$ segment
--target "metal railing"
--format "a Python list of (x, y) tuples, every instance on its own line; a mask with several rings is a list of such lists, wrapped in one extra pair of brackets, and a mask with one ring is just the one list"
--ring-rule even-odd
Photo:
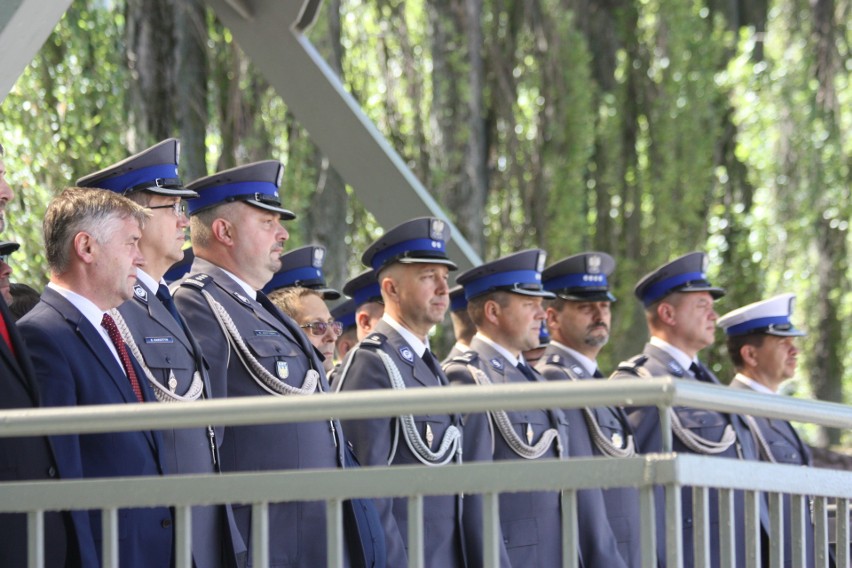
[[(852, 493), (852, 473), (848, 472), (666, 453), (624, 458), (591, 458), (554, 461), (477, 463), (436, 468), (418, 466), (361, 468), (353, 470), (318, 470), (0, 483), (0, 512), (28, 513), (29, 567), (43, 566), (43, 510), (103, 509), (103, 566), (117, 566), (118, 509), (129, 507), (174, 506), (177, 567), (191, 567), (191, 505), (225, 503), (252, 504), (252, 554), (255, 566), (268, 566), (268, 502), (325, 500), (329, 567), (343, 565), (342, 501), (358, 497), (403, 497), (409, 499), (409, 566), (423, 567), (422, 497), (427, 495), (484, 494), (485, 565), (498, 566), (498, 495), (503, 492), (543, 490), (561, 491), (563, 507), (563, 566), (577, 567), (578, 536), (576, 491), (591, 488), (638, 487), (642, 522), (642, 567), (657, 567), (654, 488), (661, 485), (666, 493), (667, 565), (681, 566), (680, 525), (681, 489), (693, 486), (697, 566), (709, 566), (708, 489), (719, 489), (722, 560), (733, 558), (733, 492), (745, 491), (747, 566), (760, 566), (759, 493), (766, 492), (770, 505), (770, 565), (781, 566), (783, 550), (782, 494), (792, 495), (793, 565), (804, 565), (805, 504), (808, 496), (813, 497), (816, 565), (828, 565), (828, 510), (834, 498), (838, 511), (848, 511)], [(86, 433), (204, 426), (211, 423), (223, 426), (381, 417), (414, 414), (614, 405), (659, 407), (664, 420), (670, 406), (685, 406), (805, 422), (846, 429), (852, 427), (852, 408), (844, 405), (778, 397), (669, 378), (646, 380), (590, 381), (358, 392), (305, 397), (258, 397), (165, 404), (121, 405), (0, 411), (0, 436)], [(849, 514), (837, 514), (836, 543), (849, 543)], [(837, 566), (850, 566), (848, 546), (837, 546)]]

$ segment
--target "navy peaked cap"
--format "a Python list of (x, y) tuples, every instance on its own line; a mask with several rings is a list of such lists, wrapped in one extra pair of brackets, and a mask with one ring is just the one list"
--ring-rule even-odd
[(164, 274), (163, 279), (168, 283), (176, 281), (182, 278), (189, 273), (190, 269), (195, 257), (192, 248), (184, 249), (184, 255), (183, 259), (173, 264)]
[(281, 214), (282, 220), (291, 220), (297, 218), (294, 213), (281, 207), (279, 189), (284, 170), (283, 164), (274, 160), (268, 160), (243, 165), (192, 181), (187, 187), (197, 192), (199, 197), (188, 204), (189, 216), (194, 215), (200, 211), (226, 203), (241, 201), (256, 207)]
[(638, 299), (647, 307), (668, 295), (677, 292), (709, 292), (715, 300), (725, 295), (725, 290), (714, 286), (707, 280), (706, 271), (708, 260), (707, 255), (702, 252), (692, 252), (678, 258), (660, 267), (643, 277), (636, 286), (634, 292)]
[(382, 302), (380, 286), (377, 280), (376, 272), (372, 269), (369, 269), (360, 273), (345, 283), (343, 289), (344, 294), (353, 299), (354, 307), (357, 308), (364, 304), (371, 302)]
[(562, 298), (575, 301), (608, 301), (612, 302), (616, 300), (609, 290), (608, 276), (614, 271), (615, 261), (610, 255), (600, 252), (583, 252), (563, 259), (546, 268), (542, 274), (542, 283), (544, 288)]
[(456, 264), (450, 260), (446, 253), (446, 243), (450, 237), (450, 227), (444, 220), (432, 217), (423, 217), (409, 220), (389, 230), (372, 244), (363, 254), (362, 261), (364, 265), (373, 268), (377, 273), (383, 268), (395, 262), (406, 264), (417, 263), (425, 263), (440, 264), (448, 266), (450, 270), (457, 270)]
[(356, 323), (355, 317), (356, 307), (354, 299), (350, 298), (334, 307), (334, 308), (329, 311), (333, 319), (341, 322), (344, 330), (354, 327)]
[(308, 245), (289, 251), (280, 257), (281, 267), (264, 287), (262, 291), (267, 294), (277, 289), (295, 287), (302, 287), (314, 290), (321, 294), (323, 300), (335, 300), (341, 297), (340, 292), (327, 286), (323, 271), (323, 267), (326, 256), (326, 247), (319, 245)]
[(478, 296), (497, 291), (505, 291), (524, 295), (548, 298), (555, 298), (554, 294), (543, 289), (541, 281), (541, 273), (546, 260), (546, 252), (540, 249), (529, 249), (506, 256), (471, 269), (462, 274), (457, 278), (456, 282), (464, 287), (465, 295), (468, 301)]
[(184, 188), (178, 174), (179, 155), (180, 145), (178, 139), (170, 138), (106, 168), (78, 179), (75, 185), (82, 187), (108, 190), (121, 194), (126, 194), (138, 191), (145, 191), (156, 194), (186, 198), (194, 198), (199, 195), (194, 191)]
[(16, 242), (12, 241), (0, 241), (0, 255), (5, 256), (10, 254), (16, 251), (20, 248), (20, 244)]
[(465, 296), (464, 287), (460, 285), (456, 285), (455, 287), (451, 288), (449, 292), (450, 306), (450, 312), (456, 312), (463, 311), (467, 309), (468, 302)]

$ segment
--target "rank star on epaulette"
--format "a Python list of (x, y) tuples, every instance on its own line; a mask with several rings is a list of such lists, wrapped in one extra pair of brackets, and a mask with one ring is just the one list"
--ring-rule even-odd
[(140, 285), (136, 284), (134, 287), (134, 296), (143, 302), (147, 303), (148, 299), (147, 291)]
[(490, 363), (496, 370), (501, 371), (504, 369), (504, 365), (502, 360), (498, 358), (495, 357), (489, 360)]
[(410, 363), (414, 363), (414, 354), (410, 347), (404, 346), (399, 349), (400, 356), (405, 360)]

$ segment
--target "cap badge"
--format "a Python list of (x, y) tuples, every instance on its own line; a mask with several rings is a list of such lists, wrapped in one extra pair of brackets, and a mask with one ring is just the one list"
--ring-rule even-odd
[(313, 267), (317, 268), (321, 268), (323, 266), (324, 254), (323, 249), (319, 248), (315, 248), (313, 252)]
[(285, 361), (276, 361), (276, 373), (280, 379), (285, 380), (289, 377), (289, 364)]
[(147, 292), (141, 285), (137, 284), (134, 287), (134, 293), (135, 297), (136, 297), (142, 301), (147, 303)]
[(442, 240), (445, 226), (444, 220), (436, 219), (431, 220), (430, 233), (430, 238), (434, 240)]
[(602, 260), (599, 255), (590, 255), (587, 260), (587, 271), (591, 274), (600, 274)]
[(540, 273), (543, 271), (546, 261), (546, 253), (542, 252), (537, 256), (536, 272)]
[(706, 254), (702, 254), (702, 265), (701, 272), (706, 272), (709, 265), (709, 259), (707, 255)]
[(404, 346), (399, 349), (400, 354), (407, 362), (412, 363), (414, 362), (414, 355), (410, 347)]

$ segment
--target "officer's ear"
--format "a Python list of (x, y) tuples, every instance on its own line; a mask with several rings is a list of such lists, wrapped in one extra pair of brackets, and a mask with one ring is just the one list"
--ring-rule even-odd
[(381, 279), (380, 286), (383, 298), (387, 298), (393, 302), (398, 303), (399, 295), (398, 284), (396, 280), (389, 276), (385, 276)]
[(371, 319), (370, 314), (365, 311), (361, 311), (356, 314), (356, 324), (358, 328), (363, 330), (368, 333), (372, 330)]
[(660, 321), (670, 327), (676, 323), (676, 310), (673, 305), (665, 301), (661, 301), (657, 306), (657, 315)]
[(745, 344), (740, 349), (740, 354), (745, 365), (751, 367), (757, 367), (756, 349), (754, 345)]
[(211, 233), (216, 240), (226, 245), (232, 245), (234, 241), (233, 228), (231, 223), (225, 219), (220, 217), (215, 219), (211, 225)]
[(492, 299), (487, 299), (483, 307), (483, 311), (486, 321), (487, 321), (495, 325), (499, 323), (498, 318), (501, 311), (501, 307), (499, 303)]
[(84, 263), (89, 264), (93, 261), (93, 245), (97, 243), (93, 236), (85, 231), (81, 231), (75, 235), (72, 243), (75, 255), (83, 261)]

